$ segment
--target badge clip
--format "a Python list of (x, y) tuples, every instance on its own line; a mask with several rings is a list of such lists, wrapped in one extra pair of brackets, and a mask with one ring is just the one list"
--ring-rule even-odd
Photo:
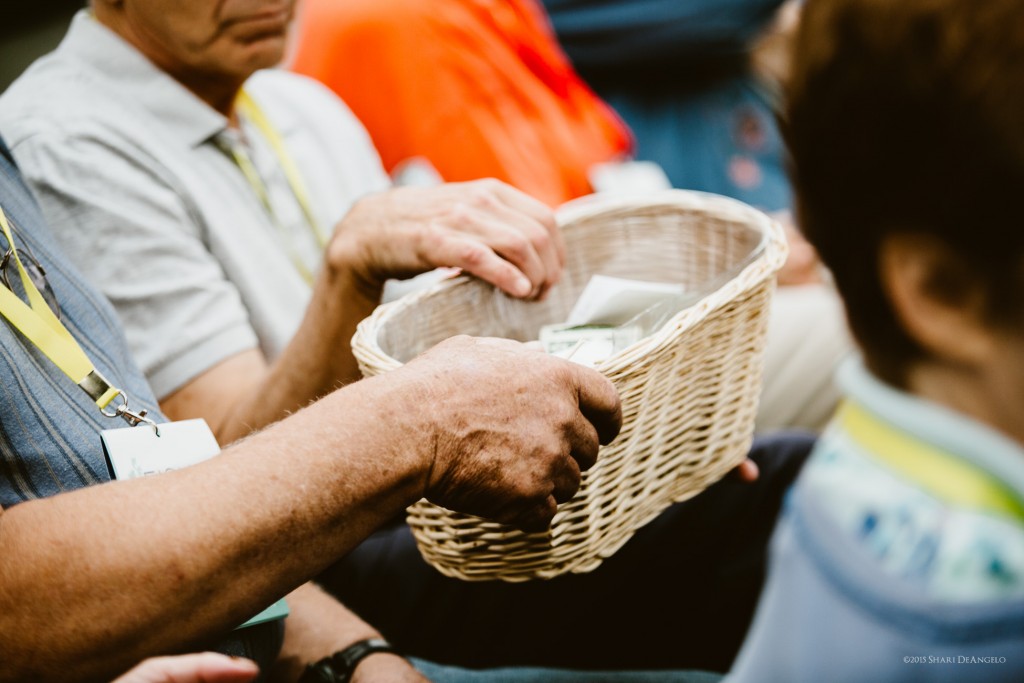
[(102, 414), (110, 418), (115, 418), (119, 417), (133, 427), (145, 423), (152, 427), (156, 436), (160, 436), (159, 426), (151, 419), (147, 417), (148, 411), (144, 409), (136, 412), (130, 409), (127, 396), (122, 390), (118, 394), (122, 401), (112, 413), (105, 410), (101, 410)]

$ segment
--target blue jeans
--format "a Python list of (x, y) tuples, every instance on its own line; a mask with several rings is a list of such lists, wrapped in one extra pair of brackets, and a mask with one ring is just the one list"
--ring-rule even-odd
[(600, 672), (530, 668), (511, 668), (480, 670), (472, 670), (446, 666), (418, 660), (412, 660), (416, 668), (434, 683), (716, 683), (723, 678), (720, 674), (695, 671), (645, 671), (623, 672)]

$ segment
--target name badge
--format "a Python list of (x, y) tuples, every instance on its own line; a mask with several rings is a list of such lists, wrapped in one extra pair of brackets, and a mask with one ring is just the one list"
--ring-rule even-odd
[(159, 437), (155, 430), (146, 425), (102, 431), (101, 438), (110, 475), (113, 479), (126, 480), (177, 470), (208, 460), (220, 452), (220, 447), (204, 419), (192, 419), (183, 421), (159, 424)]
[[(195, 419), (159, 424), (159, 435), (148, 425), (101, 431), (101, 439), (111, 479), (125, 480), (165, 473), (198, 464), (215, 456), (220, 452), (220, 447), (204, 419)], [(285, 600), (281, 599), (240, 626), (235, 630), (286, 617), (290, 612)]]

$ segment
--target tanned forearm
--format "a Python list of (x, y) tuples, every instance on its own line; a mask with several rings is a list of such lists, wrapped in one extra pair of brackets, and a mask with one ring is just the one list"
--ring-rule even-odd
[(198, 377), (181, 390), (161, 400), (161, 406), (170, 419), (205, 418), (221, 443), (227, 444), (284, 417), (344, 384), (358, 380), (361, 374), (351, 348), (351, 339), (359, 322), (372, 312), (380, 298), (380, 288), (358, 281), (348, 270), (325, 267), (316, 282), (313, 297), (298, 331), (284, 351), (273, 363), (268, 364), (259, 351), (253, 350), (229, 359)]
[(458, 268), (491, 283), (511, 295), (525, 298), (543, 296), (559, 279), (564, 261), (564, 243), (549, 208), (497, 180), (482, 180), (469, 183), (453, 183), (434, 188), (401, 188), (360, 198), (337, 227), (325, 253), (324, 262), (304, 318), (294, 338), (281, 356), (269, 365), (258, 350), (247, 351), (206, 371), (170, 396), (161, 397), (162, 408), (171, 418), (205, 417), (223, 444), (280, 418), (339, 385), (358, 378), (358, 369), (349, 344), (359, 322), (374, 310), (386, 279), (411, 277), (441, 266)]
[(360, 321), (372, 313), (380, 299), (381, 290), (358, 284), (350, 274), (325, 267), (315, 285), (313, 298), (299, 329), (285, 350), (267, 370), (256, 388), (241, 398), (218, 430), (218, 437), (222, 443), (227, 443), (274, 422), (341, 386), (360, 379), (361, 374), (351, 348), (351, 340)]
[(420, 425), (413, 423), (415, 392), (391, 390), (385, 377), (355, 384), (198, 466), (150, 478), (100, 485), (49, 499), (24, 503), (0, 515), (0, 641), (3, 651), (0, 681), (71, 681), (109, 678), (147, 656), (177, 650), (219, 636), (314, 575), (423, 493), (428, 457), (417, 444)]

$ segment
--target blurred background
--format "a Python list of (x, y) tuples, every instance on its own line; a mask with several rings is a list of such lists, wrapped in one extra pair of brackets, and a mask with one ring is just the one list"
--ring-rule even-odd
[(0, 93), (35, 59), (51, 50), (59, 43), (75, 11), (85, 5), (85, 0), (29, 0), (25, 2), (15, 2), (11, 0), (2, 0), (0, 12)]

